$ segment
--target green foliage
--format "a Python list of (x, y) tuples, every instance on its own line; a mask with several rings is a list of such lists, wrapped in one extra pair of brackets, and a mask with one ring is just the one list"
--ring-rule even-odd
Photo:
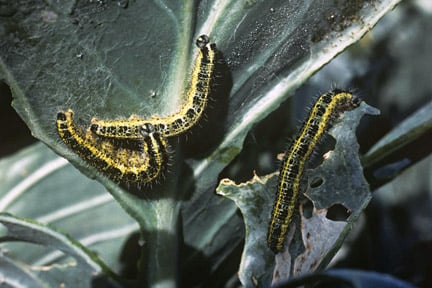
[[(242, 151), (244, 139), (250, 130), (279, 106), (298, 87), (325, 64), (351, 44), (356, 42), (387, 12), (400, 1), (390, 0), (370, 5), (368, 0), (357, 4), (283, 1), (242, 1), (208, 2), (179, 1), (165, 2), (131, 1), (126, 5), (119, 5), (114, 1), (15, 1), (3, 5), (2, 11), (11, 11), (0, 22), (3, 40), (0, 46), (0, 78), (10, 86), (14, 97), (13, 106), (30, 128), (35, 136), (57, 153), (70, 161), (82, 174), (42, 145), (38, 144), (0, 162), (0, 204), (1, 210), (57, 227), (84, 245), (87, 249), (52, 229), (5, 214), (1, 220), (7, 231), (2, 231), (3, 241), (13, 237), (22, 241), (42, 244), (42, 248), (28, 244), (4, 243), (9, 255), (1, 255), (0, 260), (17, 269), (17, 273), (2, 275), (11, 283), (20, 278), (33, 287), (51, 287), (61, 270), (63, 283), (71, 283), (79, 277), (81, 287), (90, 287), (94, 273), (111, 277), (100, 258), (117, 274), (124, 268), (121, 252), (134, 233), (141, 233), (143, 246), (138, 280), (153, 286), (174, 286), (179, 280), (178, 274), (199, 270), (194, 279), (185, 279), (186, 285), (206, 285), (214, 272), (221, 269), (243, 239), (243, 220), (232, 202), (214, 194), (220, 172)], [(181, 103), (194, 53), (193, 38), (202, 33), (208, 34), (225, 56), (229, 75), (214, 98), (214, 109), (208, 113), (208, 121), (183, 143), (173, 141), (173, 160), (168, 174), (161, 184), (141, 191), (130, 191), (110, 181), (85, 163), (62, 144), (55, 132), (55, 116), (57, 111), (72, 108), (81, 124), (88, 125), (92, 117), (111, 119), (137, 114), (143, 116), (166, 115), (176, 110)], [(44, 276), (19, 265), (18, 261), (50, 268)], [(71, 269), (81, 269), (91, 262), (91, 268), (85, 276)], [(10, 230), (14, 221), (22, 227), (20, 233)], [(356, 216), (367, 201), (365, 197), (355, 211)], [(266, 267), (272, 267), (272, 257), (265, 256)], [(268, 285), (270, 276), (268, 272), (262, 283)], [(29, 234), (39, 235), (30, 242)], [(61, 250), (67, 254), (59, 254), (52, 250)], [(95, 255), (86, 250), (96, 251)]]

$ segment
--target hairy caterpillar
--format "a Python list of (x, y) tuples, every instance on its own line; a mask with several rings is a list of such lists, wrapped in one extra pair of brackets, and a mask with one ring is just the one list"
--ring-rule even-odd
[(360, 105), (361, 100), (348, 92), (336, 89), (332, 91), (324, 94), (319, 97), (310, 111), (307, 119), (302, 126), (296, 138), (286, 152), (281, 165), (275, 203), (272, 211), (270, 224), (268, 229), (267, 238), (268, 247), (276, 254), (282, 250), (287, 232), (299, 197), (300, 184), (305, 166), (317, 144), (330, 128), (334, 122), (343, 112), (352, 110)]
[(154, 128), (151, 124), (144, 125), (141, 130), (142, 136), (142, 141), (129, 142), (118, 145), (113, 141), (99, 138), (90, 131), (84, 131), (75, 125), (73, 118), (73, 112), (70, 108), (68, 111), (57, 113), (57, 130), (60, 137), (69, 147), (83, 159), (113, 180), (124, 183), (129, 183), (141, 185), (152, 182), (153, 180), (157, 179), (166, 166), (168, 159), (167, 143)]
[(208, 35), (200, 35), (195, 42), (199, 50), (191, 76), (186, 95), (186, 101), (179, 111), (171, 115), (164, 117), (154, 116), (148, 119), (140, 118), (133, 114), (129, 119), (119, 120), (100, 120), (93, 117), (90, 130), (101, 137), (121, 139), (138, 139), (142, 138), (142, 131), (148, 124), (152, 125), (157, 132), (164, 137), (170, 137), (178, 135), (187, 131), (199, 121), (207, 105), (212, 79), (214, 76), (215, 64), (217, 51), (214, 43), (210, 43)]

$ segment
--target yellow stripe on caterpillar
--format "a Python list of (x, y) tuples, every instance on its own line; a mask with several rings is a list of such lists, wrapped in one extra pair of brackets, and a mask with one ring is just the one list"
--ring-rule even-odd
[(179, 111), (171, 115), (164, 117), (154, 116), (148, 119), (143, 119), (133, 114), (129, 119), (119, 120), (102, 120), (93, 118), (90, 129), (96, 134), (102, 137), (122, 139), (139, 139), (143, 137), (143, 127), (148, 124), (152, 125), (156, 132), (160, 133), (163, 137), (172, 137), (183, 133), (187, 131), (197, 123), (201, 117), (207, 105), (212, 79), (214, 76), (216, 57), (217, 53), (215, 44), (209, 42), (209, 37), (206, 35), (200, 35), (195, 42), (199, 50), (191, 76), (186, 95), (186, 101)]
[(300, 191), (300, 185), (305, 166), (317, 144), (328, 131), (337, 117), (341, 114), (346, 111), (352, 110), (360, 105), (361, 100), (348, 92), (337, 89), (320, 96), (312, 108), (307, 119), (302, 126), (296, 138), (286, 152), (281, 165), (275, 203), (272, 211), (270, 224), (268, 229), (267, 238), (267, 243), (269, 247), (273, 252), (277, 253), (282, 250), (287, 232), (297, 205)]
[(157, 179), (166, 167), (168, 160), (168, 145), (163, 137), (158, 134), (150, 124), (143, 127), (143, 137), (140, 142), (135, 141), (135, 149), (129, 148), (125, 148), (108, 139), (100, 139), (89, 130), (84, 131), (77, 127), (73, 120), (73, 112), (70, 108), (69, 110), (57, 113), (57, 131), (61, 139), (77, 154), (84, 160), (96, 168), (110, 178), (115, 181), (123, 183), (140, 185), (149, 183)]

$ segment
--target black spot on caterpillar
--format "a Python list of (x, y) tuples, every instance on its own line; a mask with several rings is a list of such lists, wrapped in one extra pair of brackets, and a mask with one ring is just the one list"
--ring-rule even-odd
[(75, 125), (73, 118), (73, 110), (69, 110), (57, 113), (57, 130), (60, 137), (69, 147), (83, 159), (114, 181), (140, 185), (149, 183), (157, 179), (159, 175), (163, 172), (168, 161), (168, 150), (166, 141), (154, 128), (151, 124), (147, 124), (141, 129), (142, 137), (142, 141), (132, 149), (130, 147), (126, 148), (117, 145), (112, 141), (105, 139), (100, 139), (90, 131), (84, 131)]
[(358, 97), (353, 96), (352, 93), (336, 89), (332, 91), (324, 94), (319, 97), (310, 111), (307, 119), (302, 126), (296, 138), (286, 152), (281, 165), (275, 203), (272, 211), (270, 224), (267, 235), (267, 242), (269, 247), (273, 252), (277, 253), (282, 250), (287, 232), (299, 197), (300, 184), (305, 166), (317, 144), (328, 131), (340, 114), (358, 107), (361, 101)]
[(102, 137), (122, 139), (138, 139), (142, 138), (142, 129), (148, 124), (152, 125), (157, 133), (165, 137), (172, 137), (183, 133), (187, 131), (197, 123), (201, 117), (207, 105), (212, 79), (214, 77), (216, 57), (217, 53), (215, 44), (209, 42), (209, 37), (206, 35), (200, 35), (195, 42), (199, 50), (191, 76), (186, 95), (186, 101), (179, 111), (171, 115), (164, 117), (154, 116), (148, 119), (143, 119), (133, 114), (129, 119), (119, 120), (100, 120), (93, 117), (90, 129), (96, 134)]

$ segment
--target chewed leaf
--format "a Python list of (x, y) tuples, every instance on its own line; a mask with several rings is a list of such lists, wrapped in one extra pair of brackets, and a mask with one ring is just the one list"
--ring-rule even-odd
[(274, 255), (271, 250), (267, 247), (266, 236), (270, 213), (273, 204), (272, 203), (274, 199), (272, 191), (276, 184), (277, 177), (273, 174), (263, 177), (259, 177), (255, 175), (251, 181), (237, 185), (229, 179), (222, 179), (216, 190), (217, 193), (233, 200), (243, 214), (246, 230), (246, 241), (240, 266), (239, 277), (244, 286), (248, 286), (254, 282), (253, 286), (266, 286), (270, 283), (274, 263)]
[[(361, 117), (365, 114), (378, 115), (379, 111), (363, 102), (359, 109), (345, 113), (342, 119), (334, 128), (330, 130), (330, 134), (337, 140), (334, 150), (326, 154), (326, 158), (321, 165), (309, 173), (308, 178), (308, 189), (305, 194), (314, 202), (314, 206), (318, 209), (328, 208), (335, 204), (341, 204), (349, 210), (354, 211), (361, 208), (365, 194), (368, 194), (368, 184), (364, 178), (361, 164), (358, 158), (358, 154), (359, 146), (357, 142), (355, 132)], [(322, 180), (322, 185), (315, 187), (312, 182), (316, 182), (318, 180)]]
[[(306, 213), (307, 209), (303, 201), (299, 206), (300, 224), (291, 225), (286, 240), (289, 244), (289, 248), (275, 256), (267, 246), (266, 235), (272, 210), (277, 182), (277, 173), (261, 177), (255, 176), (251, 181), (237, 185), (228, 179), (223, 179), (217, 189), (217, 193), (233, 200), (242, 212), (246, 228), (246, 239), (239, 274), (240, 279), (245, 286), (266, 286), (295, 275), (300, 275), (326, 266), (329, 261), (340, 246), (350, 229), (351, 225), (358, 217), (371, 198), (368, 185), (362, 173), (362, 169), (358, 155), (358, 145), (355, 135), (355, 131), (361, 118), (366, 114), (377, 115), (379, 111), (363, 102), (359, 108), (345, 113), (329, 132), (337, 140), (334, 150), (327, 153), (322, 164), (313, 170), (306, 171), (304, 177), (307, 181), (307, 187), (302, 187), (302, 194), (312, 201), (314, 206), (312, 213)], [(328, 219), (328, 212), (335, 204), (343, 206), (351, 214), (345, 221), (335, 221)]]

